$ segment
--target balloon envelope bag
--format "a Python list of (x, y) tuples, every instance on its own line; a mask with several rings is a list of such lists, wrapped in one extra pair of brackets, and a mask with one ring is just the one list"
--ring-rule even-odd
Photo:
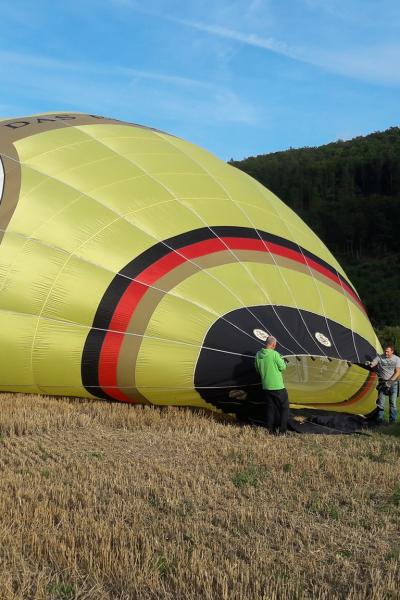
[(236, 414), (256, 397), (261, 385), (254, 367), (254, 356), (269, 334), (277, 337), (279, 351), (289, 363), (284, 376), (292, 407), (313, 407), (367, 415), (375, 409), (376, 377), (362, 366), (381, 349), (358, 294), (334, 257), (302, 220), (276, 196), (252, 178), (191, 143), (152, 128), (91, 115), (55, 113), (0, 121), (0, 349), (0, 390), (109, 399), (131, 403), (194, 406)]

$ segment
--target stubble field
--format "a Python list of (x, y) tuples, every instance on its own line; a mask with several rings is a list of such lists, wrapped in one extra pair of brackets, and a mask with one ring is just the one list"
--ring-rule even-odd
[(125, 405), (21, 395), (0, 394), (0, 598), (6, 600), (114, 600), (149, 599), (200, 600), (323, 598), (369, 599), (400, 598), (400, 439), (397, 427), (367, 436), (270, 435), (260, 428), (253, 428), (183, 409), (136, 408)]

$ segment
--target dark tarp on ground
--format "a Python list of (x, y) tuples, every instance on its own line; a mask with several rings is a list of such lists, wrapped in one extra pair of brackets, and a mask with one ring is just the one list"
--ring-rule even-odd
[[(288, 422), (288, 430), (300, 433), (308, 433), (332, 435), (361, 433), (367, 429), (374, 420), (358, 415), (354, 415), (329, 411), (304, 409), (300, 409), (291, 411)], [(264, 426), (262, 419), (254, 419), (250, 417), (249, 422), (260, 426)]]
[(288, 428), (298, 433), (305, 433), (328, 434), (332, 435), (339, 434), (351, 434), (361, 432), (367, 425), (367, 420), (363, 417), (356, 415), (352, 415), (337, 413), (330, 413), (329, 415), (311, 414), (304, 416), (304, 420), (301, 421), (292, 416), (289, 419)]

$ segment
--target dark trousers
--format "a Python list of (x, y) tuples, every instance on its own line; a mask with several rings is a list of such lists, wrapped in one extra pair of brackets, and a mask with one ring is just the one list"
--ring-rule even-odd
[(287, 427), (289, 412), (289, 403), (287, 390), (284, 388), (280, 390), (263, 390), (263, 394), (265, 405), (265, 416), (264, 418), (266, 426), (270, 432), (275, 432), (284, 433), (287, 431)]

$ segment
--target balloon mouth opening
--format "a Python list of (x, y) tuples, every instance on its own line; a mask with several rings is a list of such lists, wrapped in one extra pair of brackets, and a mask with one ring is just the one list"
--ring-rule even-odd
[[(292, 408), (317, 408), (332, 410), (340, 410), (359, 402), (366, 395), (375, 389), (377, 377), (362, 364), (357, 364), (342, 359), (332, 358), (322, 355), (293, 355), (283, 357), (287, 365), (284, 375), (285, 386), (288, 390), (290, 403)], [(261, 385), (258, 374), (254, 371), (251, 378), (246, 374), (242, 379), (238, 377), (236, 385), (225, 385), (220, 381), (216, 381), (214, 386), (198, 387), (197, 390), (207, 402), (226, 412), (243, 415), (264, 402)]]
[(240, 413), (245, 405), (260, 402), (261, 382), (254, 363), (255, 354), (264, 346), (268, 334), (276, 337), (278, 342), (277, 349), (287, 362), (284, 380), (292, 406), (305, 406), (324, 405), (330, 407), (346, 406), (359, 400), (370, 386), (370, 373), (362, 364), (376, 354), (371, 344), (353, 331), (322, 315), (300, 310), (292, 307), (267, 305), (246, 307), (229, 312), (216, 321), (207, 333), (197, 361), (194, 380), (196, 390), (206, 402), (226, 412)]

